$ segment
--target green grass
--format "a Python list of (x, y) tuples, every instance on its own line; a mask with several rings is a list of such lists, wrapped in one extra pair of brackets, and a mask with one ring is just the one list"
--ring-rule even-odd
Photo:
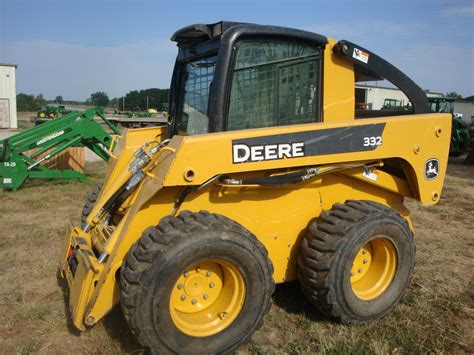
[[(296, 282), (278, 286), (273, 297), (273, 304), (262, 328), (254, 334), (250, 343), (239, 350), (239, 354), (320, 354), (455, 353), (473, 353), (473, 318), (474, 298), (472, 233), (474, 226), (472, 215), (474, 195), (474, 167), (453, 166), (450, 170), (441, 202), (436, 206), (424, 207), (409, 201), (408, 206), (412, 213), (416, 231), (417, 259), (413, 280), (402, 303), (389, 315), (383, 319), (366, 324), (349, 326), (335, 323), (322, 317), (304, 298)], [(31, 181), (15, 193), (0, 191), (0, 264), (0, 349), (2, 353), (141, 353), (142, 349), (128, 329), (120, 309), (116, 308), (92, 329), (80, 335), (71, 324), (67, 300), (56, 278), (56, 270), (61, 242), (65, 236), (67, 223), (78, 224), (83, 203), (95, 184), (104, 180), (106, 164), (99, 162), (85, 166), (89, 177), (88, 183), (53, 181)]]

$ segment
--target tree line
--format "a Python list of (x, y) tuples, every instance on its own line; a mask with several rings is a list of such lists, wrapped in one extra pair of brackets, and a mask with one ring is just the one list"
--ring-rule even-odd
[(128, 92), (125, 96), (113, 98), (110, 103), (111, 106), (119, 111), (144, 111), (148, 109), (155, 109), (160, 111), (167, 110), (169, 91), (168, 89), (149, 88), (151, 89), (135, 90)]
[[(53, 100), (46, 100), (42, 94), (34, 95), (19, 93), (17, 96), (17, 107), (18, 111), (36, 111), (40, 110), (42, 106), (49, 104), (55, 104), (62, 105), (66, 104), (77, 105), (91, 105), (96, 106), (111, 107), (119, 111), (144, 111), (148, 109), (167, 110), (168, 103), (169, 89), (149, 88), (151, 89), (135, 90), (129, 92), (124, 96), (110, 99), (106, 92), (99, 91), (91, 94), (89, 98), (84, 101), (64, 100), (63, 96), (59, 95)], [(470, 101), (474, 101), (474, 96), (463, 97), (455, 92), (449, 92), (444, 96)]]

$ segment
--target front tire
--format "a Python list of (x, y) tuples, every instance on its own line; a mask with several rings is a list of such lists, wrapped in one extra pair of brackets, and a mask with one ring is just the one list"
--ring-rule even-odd
[(298, 275), (303, 292), (309, 301), (325, 315), (345, 323), (359, 323), (381, 318), (387, 314), (398, 304), (410, 282), (414, 266), (415, 250), (413, 235), (405, 219), (396, 211), (384, 205), (370, 201), (358, 201), (350, 200), (343, 204), (335, 204), (332, 209), (321, 214), (321, 219), (310, 226), (308, 234), (303, 241), (298, 262)]
[(130, 250), (121, 270), (121, 303), (123, 312), (131, 329), (141, 344), (155, 353), (224, 353), (232, 351), (249, 341), (252, 333), (260, 327), (271, 304), (271, 296), (274, 290), (273, 269), (266, 250), (256, 237), (240, 225), (226, 217), (206, 212), (193, 213), (186, 211), (176, 217), (168, 216), (162, 219), (158, 226), (148, 228)]

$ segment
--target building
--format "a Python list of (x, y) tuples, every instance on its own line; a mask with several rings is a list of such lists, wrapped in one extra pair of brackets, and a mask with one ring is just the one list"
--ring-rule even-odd
[[(403, 106), (407, 105), (409, 101), (405, 94), (397, 88), (384, 87), (372, 85), (360, 85), (356, 85), (355, 96), (356, 103), (359, 105), (366, 104), (367, 109), (372, 110), (380, 110), (384, 105), (386, 99), (397, 100), (400, 105)], [(426, 93), (428, 97), (439, 97), (444, 95), (441, 93), (427, 92)]]
[[(401, 106), (406, 106), (409, 101), (405, 94), (397, 88), (393, 87), (385, 87), (373, 85), (356, 84), (355, 94), (356, 108), (364, 108), (370, 110), (379, 110), (386, 104), (386, 100), (391, 100), (392, 103), (395, 103)], [(456, 100), (453, 105), (454, 113), (462, 114), (462, 118), (465, 123), (469, 125), (474, 125), (474, 102), (461, 100)], [(426, 91), (426, 95), (429, 97), (443, 97), (442, 93)]]
[(17, 121), (16, 89), (16, 71), (17, 65), (13, 64), (6, 64), (0, 63), (0, 128), (18, 128)]
[(457, 100), (454, 103), (454, 112), (457, 113), (462, 114), (462, 118), (464, 122), (470, 125), (474, 125), (474, 102), (471, 101)]

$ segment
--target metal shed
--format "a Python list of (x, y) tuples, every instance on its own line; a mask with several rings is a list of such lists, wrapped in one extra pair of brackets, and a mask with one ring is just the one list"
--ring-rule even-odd
[(18, 128), (17, 123), (16, 87), (16, 72), (17, 64), (10, 64), (0, 63), (0, 128)]

